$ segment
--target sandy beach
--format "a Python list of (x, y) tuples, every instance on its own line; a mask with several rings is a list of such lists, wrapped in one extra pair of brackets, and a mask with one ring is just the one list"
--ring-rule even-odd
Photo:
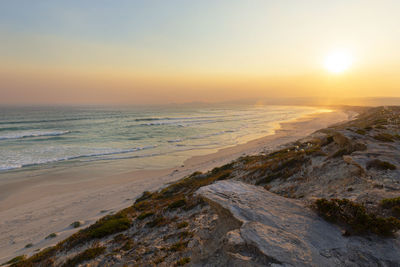
[[(111, 163), (106, 165), (99, 162), (88, 167), (84, 166), (56, 168), (45, 172), (35, 171), (28, 177), (20, 177), (16, 174), (0, 181), (0, 263), (17, 255), (28, 254), (56, 243), (76, 231), (92, 223), (98, 218), (131, 205), (135, 198), (146, 190), (154, 190), (169, 182), (172, 182), (196, 171), (206, 171), (229, 162), (243, 155), (254, 154), (275, 149), (286, 143), (297, 140), (321, 128), (350, 119), (356, 114), (339, 110), (318, 113), (280, 124), (274, 134), (239, 145), (223, 149), (208, 155), (193, 157), (185, 161), (183, 165), (172, 169), (120, 172), (120, 164), (129, 164), (129, 161)], [(81, 222), (80, 228), (74, 228), (69, 225), (77, 220)], [(52, 233), (58, 234), (55, 238), (45, 238)], [(28, 248), (24, 248), (28, 244), (33, 244)]]

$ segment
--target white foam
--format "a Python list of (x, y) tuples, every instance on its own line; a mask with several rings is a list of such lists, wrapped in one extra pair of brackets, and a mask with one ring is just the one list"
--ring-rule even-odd
[(31, 137), (50, 136), (57, 136), (67, 134), (71, 132), (69, 131), (22, 131), (20, 132), (10, 133), (3, 135), (0, 136), (0, 140), (15, 139), (27, 138)]
[(17, 169), (25, 167), (38, 165), (57, 162), (77, 159), (91, 157), (95, 157), (111, 155), (131, 153), (137, 151), (151, 149), (157, 146), (145, 146), (143, 147), (138, 147), (127, 149), (100, 149), (99, 148), (100, 152), (86, 153), (82, 154), (59, 157), (50, 158), (34, 159), (31, 157), (23, 157), (16, 161), (5, 163), (0, 164), (0, 171), (4, 171), (8, 170)]

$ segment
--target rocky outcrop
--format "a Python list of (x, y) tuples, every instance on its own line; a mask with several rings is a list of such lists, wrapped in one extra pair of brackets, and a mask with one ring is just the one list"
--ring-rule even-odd
[(218, 182), (201, 188), (196, 192), (213, 207), (220, 216), (221, 224), (226, 225), (236, 225), (236, 229), (228, 229), (225, 235), (218, 240), (220, 246), (215, 251), (208, 251), (208, 255), (200, 253), (193, 260), (193, 265), (204, 266), (343, 266), (398, 266), (400, 262), (400, 238), (381, 238), (376, 236), (358, 237), (354, 236), (348, 237), (343, 236), (340, 228), (323, 220), (301, 201), (283, 197), (267, 191), (261, 187), (251, 185), (236, 181), (231, 180)]

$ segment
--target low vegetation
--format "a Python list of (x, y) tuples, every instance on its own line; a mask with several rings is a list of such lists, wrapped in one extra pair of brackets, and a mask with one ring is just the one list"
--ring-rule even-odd
[(109, 235), (127, 230), (131, 224), (131, 220), (128, 216), (129, 207), (128, 209), (123, 210), (114, 215), (108, 215), (100, 219), (95, 223), (87, 228), (79, 231), (57, 245), (57, 249), (67, 249), (76, 245), (85, 243), (91, 240), (104, 237)]
[(184, 199), (180, 199), (178, 200), (177, 200), (168, 205), (168, 209), (173, 210), (171, 209), (176, 209), (182, 207), (186, 205), (186, 200)]
[(26, 258), (21, 259), (17, 262), (12, 264), (11, 266), (16, 267), (28, 267), (39, 266), (39, 262), (42, 266), (51, 266), (52, 262), (52, 258), (55, 254), (57, 251), (56, 245), (52, 247), (50, 247), (46, 248), (30, 257), (26, 259)]
[(86, 261), (91, 260), (97, 257), (105, 252), (106, 248), (104, 247), (96, 247), (92, 248), (89, 248), (73, 257), (73, 258), (67, 260), (63, 265), (63, 267), (72, 267), (77, 266), (77, 265)]
[(329, 200), (325, 199), (319, 199), (315, 201), (315, 207), (317, 211), (322, 217), (331, 222), (344, 226), (348, 234), (367, 234), (372, 233), (383, 236), (389, 236), (391, 235), (400, 229), (400, 220), (393, 217), (384, 218), (373, 213), (367, 212), (366, 208), (362, 205), (351, 201), (347, 199), (333, 199)]
[(164, 225), (168, 223), (168, 220), (163, 216), (158, 216), (151, 221), (146, 224), (146, 226), (151, 228), (155, 227), (159, 227)]
[(398, 218), (400, 218), (400, 197), (395, 197), (397, 198), (390, 198), (381, 200), (380, 204), (383, 209), (387, 209), (391, 211), (392, 215)]
[(48, 235), (45, 239), (51, 239), (56, 237), (58, 235), (56, 233), (52, 233)]
[(391, 208), (396, 206), (400, 206), (400, 197), (395, 197), (397, 198), (390, 198), (381, 200), (381, 203), (380, 203), (383, 208)]
[(77, 228), (81, 226), (81, 223), (78, 221), (74, 221), (76, 222), (73, 222), (70, 226), (74, 228)]
[(154, 212), (145, 212), (141, 213), (140, 216), (139, 214), (137, 218), (138, 220), (142, 220), (146, 219), (146, 218), (154, 215)]
[(182, 242), (184, 241), (180, 241), (178, 242), (173, 244), (169, 249), (169, 251), (174, 252), (183, 250), (187, 247), (188, 241)]
[(10, 264), (12, 265), (25, 260), (26, 258), (26, 256), (24, 255), (19, 255), (21, 256), (17, 256), (6, 262), (1, 265), (5, 265)]

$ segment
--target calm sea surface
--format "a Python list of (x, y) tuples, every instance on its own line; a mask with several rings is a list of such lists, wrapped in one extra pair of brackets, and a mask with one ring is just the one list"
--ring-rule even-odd
[(162, 107), (140, 108), (56, 107), (26, 107), (22, 108), (0, 107), (0, 173), (27, 170), (33, 166), (43, 168), (57, 164), (82, 163), (130, 159), (131, 169), (142, 169), (158, 167), (170, 167), (178, 165), (191, 156), (213, 152), (218, 149), (238, 144), (273, 133), (273, 129), (277, 126), (277, 122), (293, 119), (313, 112), (317, 109), (305, 107), (268, 106), (215, 106), (202, 107)]

